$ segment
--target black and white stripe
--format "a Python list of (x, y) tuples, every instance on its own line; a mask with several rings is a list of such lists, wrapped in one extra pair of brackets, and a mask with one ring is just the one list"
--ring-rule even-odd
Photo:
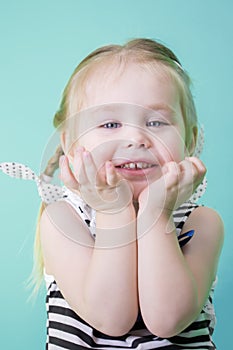
[[(139, 350), (156, 349), (167, 349), (174, 350), (183, 349), (183, 350), (194, 349), (203, 350), (201, 349), (215, 350), (216, 348), (212, 340), (212, 335), (215, 324), (215, 315), (212, 300), (215, 284), (213, 284), (210, 294), (202, 311), (198, 318), (180, 334), (168, 339), (164, 339), (157, 337), (149, 332), (146, 328), (140, 315), (134, 326), (128, 334), (118, 337), (111, 337), (104, 334), (93, 328), (83, 320), (71, 309), (66, 301), (63, 297), (56, 283), (51, 276), (46, 276), (46, 280), (48, 289), (46, 298), (47, 314), (47, 337), (46, 350), (52, 350), (67, 349), (71, 350), (88, 349), (135, 349)], [(184, 203), (181, 207), (174, 212), (174, 220), (176, 225), (178, 240), (181, 236), (180, 243), (185, 244), (191, 239), (192, 235), (183, 238), (180, 233), (185, 222), (189, 215), (198, 205), (190, 203)], [(81, 208), (83, 220), (92, 218), (83, 216), (85, 208)]]

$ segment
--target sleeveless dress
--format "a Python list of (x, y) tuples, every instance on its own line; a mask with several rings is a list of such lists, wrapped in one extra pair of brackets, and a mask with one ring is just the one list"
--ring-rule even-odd
[[(108, 349), (134, 349), (138, 350), (155, 349), (167, 349), (176, 350), (181, 349), (185, 350), (192, 349), (196, 349), (200, 350), (204, 349), (215, 350), (216, 348), (212, 339), (212, 335), (214, 330), (216, 321), (214, 309), (212, 301), (216, 280), (213, 284), (204, 306), (200, 314), (195, 321), (179, 334), (168, 339), (164, 339), (153, 334), (148, 331), (139, 312), (137, 320), (131, 330), (125, 335), (118, 337), (107, 336), (92, 327), (75, 313), (63, 297), (53, 276), (45, 274), (45, 280), (47, 288), (46, 302), (47, 316), (47, 334), (46, 349), (51, 350)], [(32, 180), (36, 182), (39, 194), (43, 202), (47, 204), (60, 200), (67, 201), (77, 212), (88, 227), (91, 235), (95, 238), (95, 212), (87, 205), (79, 197), (64, 186), (59, 186), (48, 183), (48, 179), (43, 176), (39, 176), (26, 165), (14, 162), (0, 163), (0, 170), (10, 176), (21, 179)], [(172, 213), (176, 227), (177, 238), (181, 247), (188, 243), (193, 236), (194, 232), (193, 230), (181, 234), (182, 228), (185, 222), (193, 210), (199, 206), (194, 201), (200, 197), (204, 191), (202, 186), (191, 198), (188, 202), (182, 205)], [(204, 190), (206, 185), (204, 182)]]
[[(212, 300), (215, 284), (212, 285), (211, 291), (199, 316), (194, 322), (181, 333), (168, 339), (163, 339), (152, 334), (147, 330), (140, 313), (140, 311), (136, 322), (130, 332), (120, 337), (110, 337), (100, 332), (92, 327), (75, 313), (63, 297), (53, 277), (49, 275), (45, 275), (47, 290), (46, 304), (47, 308), (47, 335), (46, 350), (52, 350), (67, 349), (71, 350), (86, 349), (167, 349), (175, 350), (182, 349), (216, 349), (212, 339), (212, 335), (215, 324), (215, 315)], [(61, 200), (67, 201), (77, 212), (89, 228), (91, 236), (95, 237), (95, 212), (90, 208), (74, 193), (66, 189)], [(191, 213), (198, 205), (194, 203), (186, 202), (173, 213), (174, 221), (176, 226), (177, 236), (180, 246), (187, 244), (194, 234), (194, 230), (181, 234), (182, 228), (186, 220)]]

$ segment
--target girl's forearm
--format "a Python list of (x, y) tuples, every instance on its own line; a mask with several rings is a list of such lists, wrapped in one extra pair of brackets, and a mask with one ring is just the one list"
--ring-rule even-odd
[(130, 206), (118, 213), (112, 214), (96, 213), (96, 239), (90, 264), (86, 275), (84, 291), (84, 301), (92, 319), (97, 328), (106, 334), (118, 336), (127, 332), (133, 325), (136, 319), (138, 311), (137, 284), (137, 270), (136, 227), (135, 212), (133, 207)]
[(185, 260), (177, 240), (173, 219), (167, 214), (160, 213), (156, 222), (151, 221), (152, 216), (148, 210), (147, 212), (139, 215), (137, 228), (138, 232), (138, 273), (139, 303), (144, 320), (148, 328), (155, 334), (164, 337), (169, 337), (174, 335), (181, 331), (187, 324), (193, 320), (198, 308), (198, 298), (197, 287), (193, 276)]

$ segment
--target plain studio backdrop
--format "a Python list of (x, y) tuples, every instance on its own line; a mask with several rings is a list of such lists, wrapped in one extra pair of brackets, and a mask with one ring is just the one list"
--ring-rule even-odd
[[(160, 40), (174, 50), (193, 80), (193, 91), (200, 121), (205, 127), (205, 148), (202, 157), (207, 166), (208, 190), (200, 202), (216, 209), (222, 216), (225, 223), (226, 237), (218, 274), (218, 283), (215, 295), (215, 302), (218, 322), (214, 336), (215, 341), (219, 350), (230, 350), (232, 345), (232, 320), (233, 308), (231, 295), (233, 288), (233, 264), (232, 249), (233, 245), (231, 208), (232, 184), (232, 146), (233, 106), (232, 102), (233, 84), (233, 24), (232, 19), (233, 3), (229, 0), (104, 0), (42, 0), (38, 2), (29, 0), (0, 0), (0, 71), (0, 115), (1, 121), (0, 162), (15, 161), (26, 164), (39, 173), (45, 148), (53, 132), (52, 117), (58, 106), (63, 88), (77, 63), (96, 47), (111, 43), (123, 43), (127, 40), (137, 37), (146, 37)], [(35, 302), (27, 301), (31, 291), (26, 289), (26, 282), (31, 270), (32, 262), (32, 248), (37, 214), (40, 202), (34, 182), (11, 179), (0, 172), (1, 237), (0, 252), (1, 285), (0, 292), (1, 313), (0, 317), (1, 349), (12, 350), (44, 350), (46, 313), (44, 302), (44, 290), (42, 290)]]

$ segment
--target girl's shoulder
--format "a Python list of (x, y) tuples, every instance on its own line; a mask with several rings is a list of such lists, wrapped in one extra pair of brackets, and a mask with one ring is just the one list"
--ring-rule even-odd
[(59, 221), (65, 221), (67, 224), (67, 221), (74, 224), (84, 224), (85, 228), (88, 228), (89, 232), (92, 236), (95, 236), (95, 214), (94, 210), (89, 207), (78, 194), (68, 189), (67, 187), (63, 186), (62, 189), (62, 195), (55, 201), (50, 202), (46, 207), (46, 212), (48, 216), (54, 218), (56, 222)]
[(58, 235), (63, 241), (68, 239), (76, 243), (86, 242), (91, 245), (92, 239), (89, 227), (85, 221), (81, 217), (78, 213), (76, 209), (66, 201), (61, 200), (52, 203), (46, 206), (42, 213), (40, 220), (40, 233), (42, 237), (43, 241), (48, 241), (52, 239), (57, 239)]
[(223, 244), (224, 236), (224, 225), (221, 217), (218, 212), (211, 208), (204, 206), (197, 206), (190, 214), (183, 226), (182, 232), (187, 232), (185, 231), (193, 230), (195, 233), (191, 241), (191, 245), (186, 248), (190, 249), (191, 246), (195, 249), (202, 250), (204, 247), (205, 251), (207, 246), (210, 252), (211, 250), (220, 252)]
[(59, 222), (60, 222), (68, 220), (79, 220), (79, 217), (76, 210), (68, 203), (68, 202), (60, 200), (62, 201), (55, 201), (45, 206), (41, 216), (41, 220), (51, 222), (51, 224), (58, 226)]
[(206, 228), (211, 227), (216, 227), (216, 229), (220, 229), (223, 230), (223, 222), (221, 217), (217, 211), (212, 208), (204, 206), (196, 206), (194, 211), (193, 209), (191, 213), (190, 214), (188, 220), (186, 221), (186, 225), (195, 225), (202, 227), (202, 226), (206, 226)]

